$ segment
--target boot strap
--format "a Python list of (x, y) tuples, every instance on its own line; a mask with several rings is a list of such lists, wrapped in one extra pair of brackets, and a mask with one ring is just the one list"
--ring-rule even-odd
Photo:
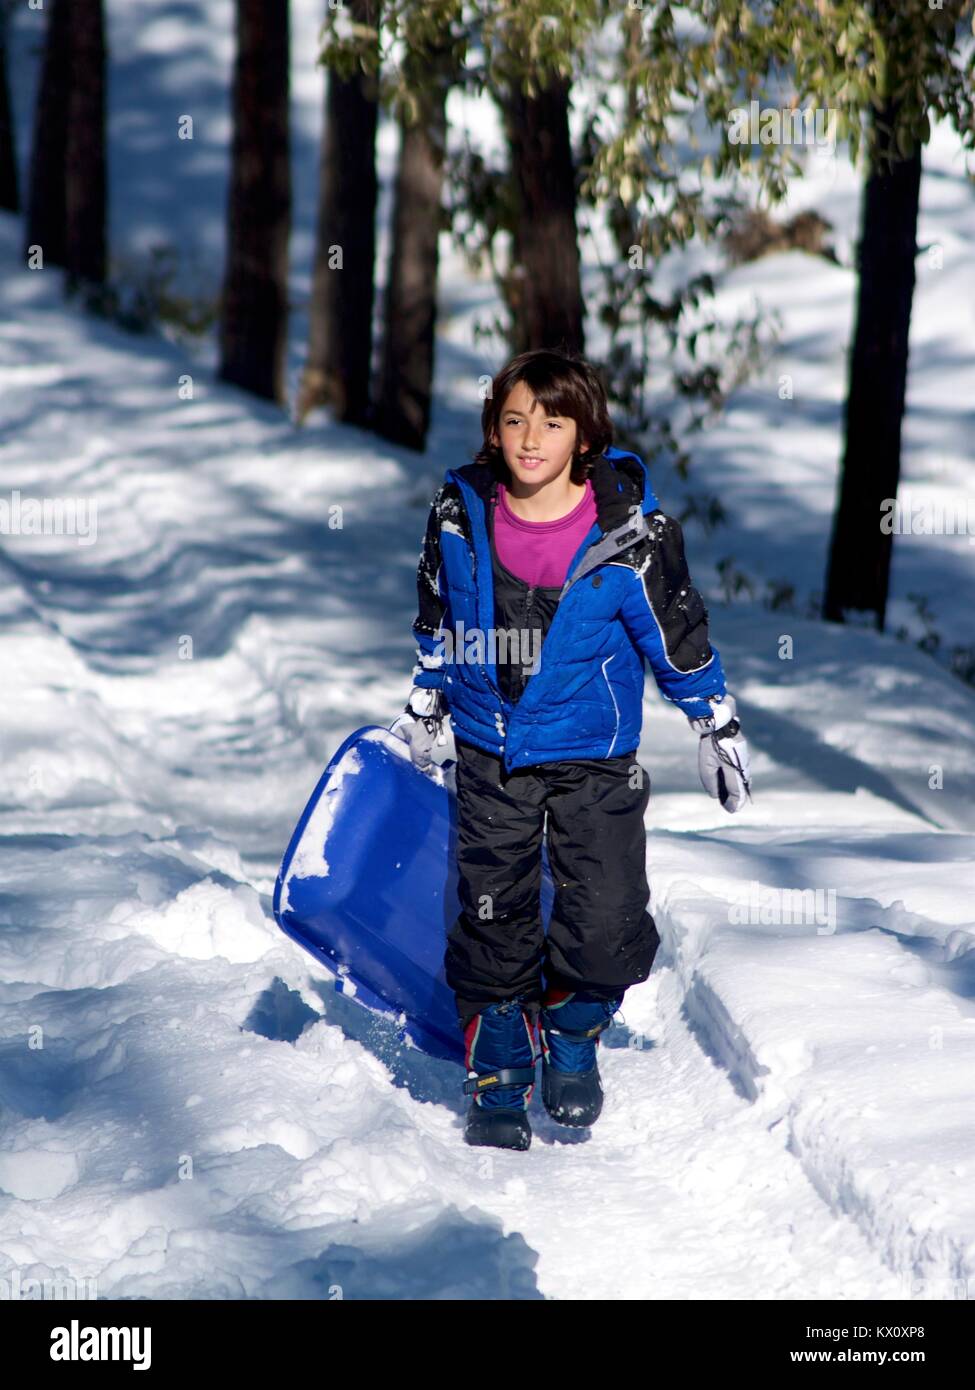
[(587, 1030), (570, 1029), (553, 1026), (543, 1022), (541, 1026), (543, 1032), (581, 1040), (591, 1040), (611, 1025), (613, 1020), (611, 1016)]
[(496, 1085), (500, 1086), (533, 1084), (536, 1078), (534, 1066), (521, 1068), (502, 1068), (480, 1076), (473, 1076), (465, 1082), (463, 1089), (464, 1094), (476, 1094), (488, 1087)]

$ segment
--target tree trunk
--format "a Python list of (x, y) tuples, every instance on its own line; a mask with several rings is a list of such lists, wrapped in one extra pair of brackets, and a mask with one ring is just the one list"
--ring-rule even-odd
[(106, 270), (105, 37), (102, 0), (71, 0), (70, 21), (70, 74), (66, 97), (59, 93), (67, 108), (67, 129), (64, 166), (65, 258), (69, 285), (80, 282), (103, 284)]
[[(315, 406), (329, 405), (338, 420), (366, 425), (369, 416), (377, 188), (375, 148), (378, 113), (378, 82), (376, 76), (360, 73), (345, 81), (331, 71), (328, 76), (320, 170), (318, 215), (310, 317), (308, 356), (296, 405), (296, 416), (301, 422)], [(348, 0), (349, 22), (379, 27), (379, 0)]]
[(25, 240), (25, 259), (30, 255), (33, 245), (41, 248), (45, 265), (66, 265), (65, 210), (65, 164), (67, 141), (68, 115), (65, 94), (68, 90), (71, 67), (70, 56), (71, 0), (50, 0), (43, 59), (35, 110)]
[(921, 168), (921, 145), (917, 143), (911, 156), (888, 165), (885, 159), (896, 112), (890, 105), (877, 119), (877, 152), (872, 156), (864, 194), (860, 240), (857, 313), (845, 415), (845, 444), (840, 489), (831, 542), (823, 614), (826, 619), (842, 623), (845, 612), (872, 612), (878, 630), (884, 627), (892, 550), (892, 535), (880, 531), (882, 502), (896, 497), (899, 477), (902, 418), (905, 404), (910, 321), (915, 280), (916, 235)]
[(227, 259), (221, 304), (219, 377), (264, 398), (283, 403), (286, 398), (285, 373), (288, 315), (288, 245), (291, 211), (291, 189), (289, 155), (289, 7), (285, 0), (237, 0), (237, 45), (232, 102), (234, 123), (227, 225)]
[(5, 7), (0, 6), (0, 207), (11, 212), (20, 212), (16, 150), (7, 74), (7, 45), (8, 13)]
[(509, 304), (513, 311), (513, 338), (511, 346), (515, 353), (540, 347), (584, 352), (583, 309), (575, 216), (576, 200), (575, 173), (568, 126), (569, 82), (555, 78), (535, 96), (524, 95), (514, 81), (503, 105), (517, 208), (518, 231), (513, 248), (515, 259), (510, 280)]
[(419, 115), (415, 124), (400, 123), (401, 144), (396, 184), (392, 244), (384, 310), (384, 338), (380, 378), (373, 426), (380, 435), (417, 450), (423, 450), (429, 425), (433, 377), (438, 263), (438, 238), (443, 216), (441, 202), (446, 141), (446, 100), (451, 76), (447, 52), (426, 54), (429, 79), (419, 95)]

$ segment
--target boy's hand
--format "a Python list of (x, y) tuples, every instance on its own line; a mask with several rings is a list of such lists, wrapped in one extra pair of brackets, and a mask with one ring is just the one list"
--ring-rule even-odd
[(734, 697), (727, 695), (715, 706), (712, 717), (692, 720), (691, 725), (700, 734), (699, 757), (699, 774), (704, 789), (710, 796), (719, 799), (724, 809), (730, 813), (737, 812), (750, 797), (750, 769), (748, 745), (740, 730)]
[(419, 770), (427, 771), (432, 763), (432, 752), (434, 747), (446, 744), (446, 735), (443, 728), (443, 720), (448, 713), (445, 700), (439, 691), (414, 686), (404, 712), (389, 726), (390, 730), (409, 744), (412, 761)]

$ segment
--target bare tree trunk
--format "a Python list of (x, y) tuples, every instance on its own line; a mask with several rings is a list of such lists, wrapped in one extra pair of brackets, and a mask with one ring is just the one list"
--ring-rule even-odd
[[(368, 423), (374, 290), (375, 222), (378, 189), (375, 167), (375, 144), (378, 119), (378, 83), (375, 76), (359, 73), (347, 80), (329, 72), (320, 171), (318, 215), (307, 360), (295, 409), (299, 422), (316, 406), (329, 405), (339, 420), (361, 424)], [(379, 27), (379, 0), (348, 0), (349, 22)]]
[(7, 72), (7, 43), (8, 13), (5, 6), (0, 5), (0, 207), (13, 212), (20, 212), (19, 186), (12, 112), (10, 101)]
[(291, 211), (291, 187), (289, 157), (289, 7), (286, 0), (237, 0), (237, 50), (232, 99), (234, 118), (231, 177), (228, 204), (228, 247), (221, 308), (219, 377), (267, 399), (284, 403), (288, 312), (288, 245)]
[(429, 79), (418, 93), (419, 113), (414, 124), (400, 123), (401, 143), (396, 183), (391, 256), (385, 297), (382, 363), (373, 426), (380, 435), (420, 451), (424, 447), (429, 426), (433, 378), (438, 266), (438, 237), (443, 222), (442, 193), (446, 137), (446, 100), (453, 72), (449, 51), (424, 53), (424, 67)]
[(504, 113), (518, 213), (518, 230), (513, 249), (515, 257), (509, 301), (513, 309), (513, 352), (543, 347), (584, 352), (583, 307), (575, 215), (576, 185), (568, 122), (570, 85), (564, 79), (554, 79), (535, 96), (524, 95), (514, 82), (504, 101)]
[(106, 255), (105, 40), (102, 0), (71, 0), (70, 21), (70, 72), (66, 97), (67, 123), (64, 170), (65, 258), (69, 285), (81, 282), (100, 284), (105, 281)]
[(68, 113), (65, 95), (68, 90), (71, 70), (70, 51), (70, 0), (49, 0), (47, 28), (40, 80), (35, 109), (25, 240), (25, 259), (33, 246), (41, 246), (45, 266), (51, 264), (62, 266), (66, 265), (65, 165), (67, 142)]
[(885, 624), (893, 536), (880, 530), (882, 502), (896, 497), (900, 470), (901, 427), (905, 404), (910, 322), (915, 281), (916, 234), (921, 168), (921, 145), (917, 143), (910, 158), (885, 163), (896, 109), (890, 105), (876, 118), (879, 147), (871, 162), (864, 193), (859, 258), (857, 315), (846, 405), (845, 448), (838, 502), (833, 525), (823, 616), (842, 623), (846, 611), (873, 612), (878, 630)]

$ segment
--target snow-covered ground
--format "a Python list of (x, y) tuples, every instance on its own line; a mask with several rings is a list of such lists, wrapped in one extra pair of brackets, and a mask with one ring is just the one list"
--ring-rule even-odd
[[(975, 1290), (975, 837), (975, 694), (910, 644), (721, 598), (713, 566), (728, 554), (750, 575), (820, 589), (836, 471), (852, 272), (794, 252), (729, 275), (721, 308), (759, 296), (783, 321), (779, 354), (694, 447), (694, 479), (723, 496), (730, 522), (710, 534), (687, 524), (692, 571), (709, 593), (713, 628), (752, 743), (756, 802), (732, 820), (702, 794), (686, 722), (648, 687), (641, 760), (653, 775), (647, 856), (662, 947), (650, 981), (630, 993), (601, 1050), (607, 1108), (588, 1137), (555, 1127), (537, 1102), (528, 1154), (471, 1150), (462, 1143), (462, 1070), (406, 1049), (274, 926), (269, 904), (275, 874), (295, 821), (331, 753), (353, 728), (394, 718), (410, 685), (415, 567), (429, 500), (445, 469), (469, 458), (478, 442), (477, 377), (499, 365), (473, 343), (473, 322), (493, 309), (491, 284), (470, 278), (446, 247), (436, 404), (430, 450), (422, 459), (322, 417), (299, 433), (274, 410), (214, 384), (201, 357), (65, 310), (54, 277), (19, 270), (20, 227), (4, 217), (0, 229), (5, 317), (0, 329), (3, 494), (94, 501), (95, 535), (3, 536), (0, 580), (0, 1279), (91, 1279), (104, 1296), (345, 1298), (952, 1298)], [(115, 161), (112, 228), (123, 249), (154, 226), (192, 237), (202, 263), (218, 275), (225, 122), (192, 152), (164, 142), (143, 111), (150, 77), (155, 111), (226, 110), (229, 8), (142, 2), (114, 9)], [(920, 259), (905, 454), (906, 481), (932, 498), (967, 499), (975, 277), (963, 254), (975, 228), (975, 198), (953, 138), (940, 130), (925, 167), (921, 242), (944, 247), (941, 269)], [(895, 541), (895, 605), (923, 590), (954, 640), (975, 640), (969, 537), (913, 535)], [(837, 222), (841, 249), (856, 233), (856, 178), (842, 166), (804, 196)], [(296, 42), (298, 160), (312, 178), (321, 86)], [(294, 274), (306, 277), (314, 194), (306, 179), (298, 200)], [(18, 112), (23, 127), (32, 81), (24, 16), (19, 19)], [(686, 487), (661, 469), (656, 489), (674, 511)], [(313, 36), (316, 5), (299, 4), (299, 30)], [(780, 374), (794, 377), (793, 400), (779, 399)]]

